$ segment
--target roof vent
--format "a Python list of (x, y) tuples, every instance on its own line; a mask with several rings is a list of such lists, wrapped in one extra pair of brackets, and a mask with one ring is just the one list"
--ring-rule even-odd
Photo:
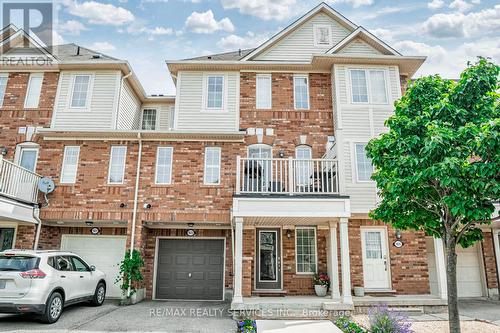
[(238, 51), (239, 56), (243, 55), (242, 54), (242, 50), (240, 48)]
[(79, 56), (80, 54), (80, 46), (77, 46), (77, 48), (76, 55)]
[(98, 59), (102, 58), (102, 55), (100, 54), (93, 54), (92, 57), (92, 59)]
[(212, 59), (212, 56), (207, 56), (208, 59)]

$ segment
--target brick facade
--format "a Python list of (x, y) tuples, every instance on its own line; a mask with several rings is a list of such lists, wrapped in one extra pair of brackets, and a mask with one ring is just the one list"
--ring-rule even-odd
[(482, 245), (482, 251), (484, 263), (484, 268), (486, 276), (486, 283), (488, 289), (499, 289), (499, 278), (497, 270), (497, 260), (500, 260), (500, 258), (495, 258), (495, 245), (493, 239), (493, 234), (490, 232), (483, 232), (484, 238)]

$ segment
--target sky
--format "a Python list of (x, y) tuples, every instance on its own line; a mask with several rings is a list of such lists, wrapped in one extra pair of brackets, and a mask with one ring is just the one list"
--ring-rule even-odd
[[(322, 1), (299, 0), (58, 0), (56, 38), (59, 43), (75, 43), (121, 59), (129, 61), (148, 94), (175, 94), (175, 88), (164, 60), (174, 60), (227, 51), (256, 47)], [(356, 24), (365, 27), (404, 55), (426, 55), (428, 59), (416, 75), (439, 74), (447, 78), (456, 78), (469, 60), (474, 60), (478, 55), (488, 57), (500, 64), (500, 2), (489, 0), (414, 0), (400, 1), (378, 0), (328, 0), (327, 3)]]

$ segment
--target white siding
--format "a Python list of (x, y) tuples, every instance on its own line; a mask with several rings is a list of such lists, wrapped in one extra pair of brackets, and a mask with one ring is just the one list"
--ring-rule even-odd
[[(394, 66), (384, 66), (336, 65), (333, 69), (335, 85), (335, 128), (341, 173), (341, 187), (345, 193), (351, 197), (351, 210), (355, 213), (365, 213), (374, 208), (377, 201), (375, 182), (357, 182), (356, 169), (354, 153), (354, 143), (367, 143), (371, 139), (388, 130), (384, 125), (385, 120), (393, 114), (395, 100), (401, 97), (398, 67)], [(386, 74), (386, 85), (388, 100), (388, 104), (353, 104), (351, 100), (349, 68), (372, 68), (383, 69)]]
[(204, 100), (204, 90), (206, 90), (206, 75), (211, 73), (195, 72), (179, 72), (178, 77), (178, 91), (176, 100), (175, 119), (175, 130), (181, 130), (207, 132), (233, 132), (238, 130), (239, 118), (239, 72), (229, 72), (217, 73), (225, 76), (225, 90), (224, 105), (222, 110), (206, 110)]
[[(116, 114), (119, 86), (121, 75), (120, 71), (110, 71), (88, 72), (80, 71), (76, 72), (64, 71), (60, 74), (57, 97), (54, 107), (54, 118), (51, 126), (58, 129), (73, 130), (83, 129), (87, 130), (102, 129), (111, 129), (115, 127)], [(90, 89), (90, 101), (87, 108), (70, 108), (70, 104), (73, 81), (74, 74), (87, 73), (92, 75), (92, 79)]]
[(127, 81), (125, 81), (122, 87), (120, 97), (120, 103), (118, 116), (117, 129), (123, 130), (127, 130), (136, 129), (139, 127), (140, 113), (140, 100), (135, 94)]
[(344, 47), (337, 52), (341, 53), (357, 55), (380, 55), (381, 53), (361, 39), (360, 38), (356, 38)]
[(174, 109), (175, 105), (172, 103), (145, 103), (142, 105), (142, 109), (152, 108), (157, 110), (157, 130), (162, 131), (167, 131), (173, 129)]
[[(318, 13), (302, 24), (302, 25), (264, 52), (256, 57), (255, 60), (280, 60), (303, 61), (307, 61), (311, 59), (311, 55), (315, 53), (324, 53), (347, 36), (350, 32), (331, 17), (323, 13)], [(332, 28), (332, 45), (314, 46), (314, 25), (330, 25)]]

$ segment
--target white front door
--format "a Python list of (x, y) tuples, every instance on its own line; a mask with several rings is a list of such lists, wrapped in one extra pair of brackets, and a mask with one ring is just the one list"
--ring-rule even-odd
[(388, 256), (387, 241), (387, 234), (385, 228), (361, 228), (362, 253), (364, 284), (365, 289), (390, 289), (390, 265)]

